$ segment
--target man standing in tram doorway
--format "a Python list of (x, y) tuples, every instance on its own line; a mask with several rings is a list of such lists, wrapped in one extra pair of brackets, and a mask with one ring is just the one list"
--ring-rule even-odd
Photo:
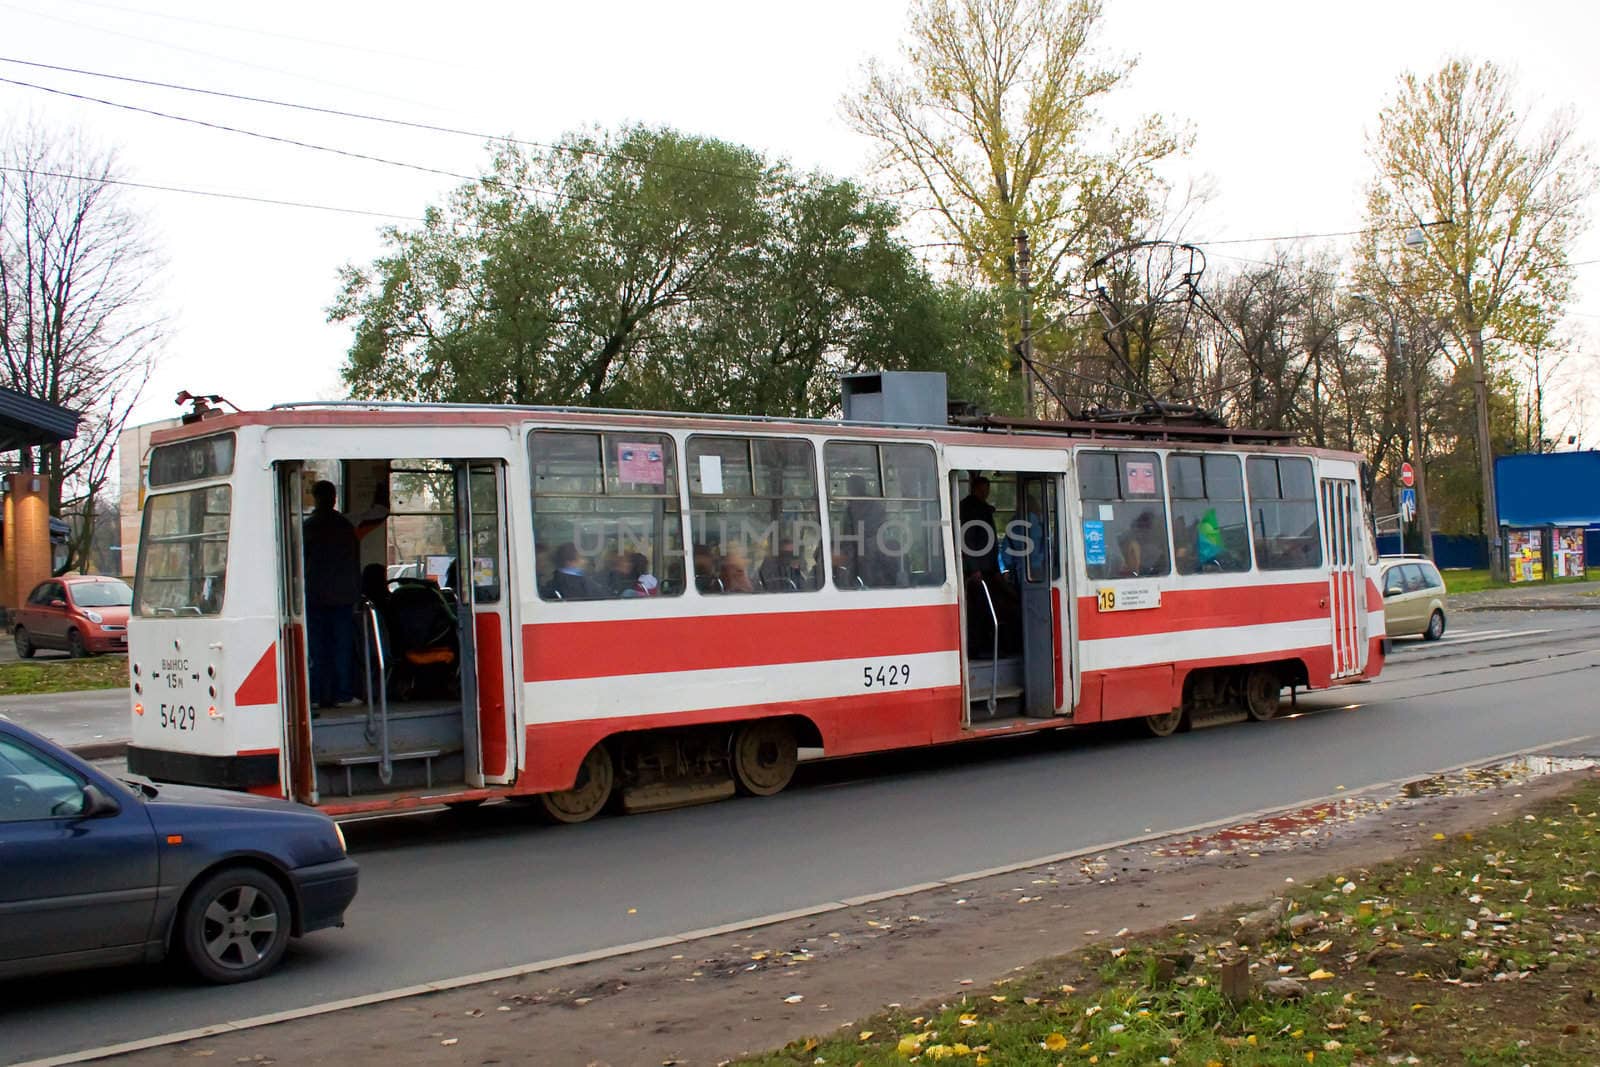
[(319, 709), (357, 704), (354, 692), (354, 608), (360, 596), (360, 544), (353, 524), (335, 508), (336, 488), (330, 481), (317, 481), (312, 488), (314, 508), (303, 524), (305, 595), (310, 657), (309, 672), (312, 703)]

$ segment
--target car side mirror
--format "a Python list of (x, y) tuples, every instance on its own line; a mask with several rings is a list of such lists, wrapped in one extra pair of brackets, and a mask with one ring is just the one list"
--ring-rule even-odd
[(118, 814), (121, 809), (120, 804), (97, 785), (92, 782), (83, 787), (84, 805), (79, 814), (79, 818), (97, 818)]
[(1384, 594), (1385, 598), (1391, 597), (1399, 595), (1403, 592), (1403, 589), (1391, 586), (1385, 589)]
[(50, 601), (50, 606), (58, 608), (63, 608), (67, 607), (66, 602), (62, 599), (57, 598)]

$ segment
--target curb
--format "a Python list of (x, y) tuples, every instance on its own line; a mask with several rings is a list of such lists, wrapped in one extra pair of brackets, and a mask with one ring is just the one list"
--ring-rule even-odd
[(1590, 603), (1558, 603), (1523, 604), (1507, 603), (1468, 604), (1456, 602), (1450, 606), (1455, 610), (1464, 612), (1487, 611), (1565, 611), (1569, 610), (1588, 611), (1600, 611), (1600, 598), (1592, 598)]
[(62, 746), (81, 760), (91, 761), (124, 757), (130, 744), (129, 738), (99, 742), (93, 742), (70, 746)]

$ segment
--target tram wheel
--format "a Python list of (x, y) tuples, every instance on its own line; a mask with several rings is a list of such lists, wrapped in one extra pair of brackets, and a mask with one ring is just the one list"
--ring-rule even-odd
[(592, 818), (606, 806), (615, 785), (615, 767), (610, 753), (604, 742), (594, 746), (582, 761), (574, 787), (567, 790), (540, 794), (533, 800), (541, 814), (553, 822), (571, 824), (584, 822)]
[(1282, 683), (1276, 672), (1263, 668), (1249, 670), (1245, 682), (1245, 708), (1252, 720), (1265, 721), (1274, 717), (1280, 710)]
[(798, 744), (793, 730), (787, 723), (772, 719), (764, 719), (742, 725), (734, 733), (731, 748), (731, 764), (736, 786), (744, 795), (771, 796), (785, 788), (793, 778), (798, 763)]
[(1170, 736), (1178, 731), (1183, 722), (1185, 712), (1180, 708), (1164, 714), (1145, 716), (1142, 721), (1146, 730), (1154, 737), (1165, 737)]

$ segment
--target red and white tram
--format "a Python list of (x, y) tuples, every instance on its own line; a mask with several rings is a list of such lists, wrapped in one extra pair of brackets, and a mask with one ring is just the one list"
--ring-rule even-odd
[[(630, 811), (784, 788), (800, 755), (843, 756), (1130, 718), (1163, 736), (1193, 721), (1272, 716), (1284, 687), (1320, 688), (1375, 677), (1384, 661), (1383, 619), (1360, 455), (1291, 446), (1284, 435), (1199, 426), (944, 420), (943, 391), (922, 425), (494, 407), (335, 403), (201, 417), (153, 438), (130, 636), (133, 771), (160, 780), (241, 788), (348, 812), (526, 797), (556, 819), (581, 822), (615, 799)], [(360, 599), (351, 594), (350, 553), (330, 563), (308, 533), (316, 483), (331, 482), (360, 558)], [(884, 375), (855, 385), (892, 394), (904, 376)], [(331, 616), (349, 637), (329, 640)]]

